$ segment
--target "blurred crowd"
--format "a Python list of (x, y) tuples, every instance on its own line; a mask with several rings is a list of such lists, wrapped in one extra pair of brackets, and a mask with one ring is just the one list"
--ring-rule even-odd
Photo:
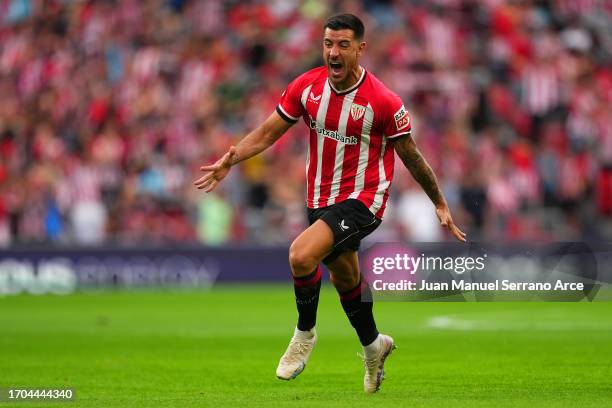
[[(273, 111), (287, 82), (306, 70), (321, 64), (323, 21), (334, 12), (351, 12), (364, 19), (368, 46), (361, 64), (401, 96), (412, 117), (414, 138), (437, 174), (458, 224), (475, 240), (541, 240), (610, 239), (612, 232), (612, 6), (611, 0), (448, 0), (360, 1), (80, 0), (0, 0), (0, 244), (119, 245), (191, 243), (286, 244), (305, 227), (305, 160), (307, 130), (300, 122), (267, 152), (238, 166), (212, 195), (193, 188), (201, 165), (215, 160)], [(438, 225), (431, 203), (397, 159), (395, 182), (386, 219), (372, 239), (434, 241), (450, 239)]]

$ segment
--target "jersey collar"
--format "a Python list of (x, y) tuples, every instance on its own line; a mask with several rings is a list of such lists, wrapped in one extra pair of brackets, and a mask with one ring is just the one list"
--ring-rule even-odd
[(351, 87), (344, 90), (340, 91), (337, 90), (329, 79), (329, 76), (328, 78), (328, 82), (330, 87), (336, 95), (343, 95), (351, 92), (357, 88), (362, 84), (364, 80), (366, 75), (366, 71), (364, 67), (360, 66), (361, 70), (362, 68), (362, 73), (358, 81), (352, 86)]

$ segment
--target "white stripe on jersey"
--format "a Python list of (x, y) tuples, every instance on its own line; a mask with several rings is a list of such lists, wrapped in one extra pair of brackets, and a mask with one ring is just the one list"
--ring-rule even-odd
[[(315, 132), (317, 133), (317, 164), (313, 195), (313, 208), (319, 208), (318, 202), (320, 197), (320, 188), (322, 173), (322, 168), (323, 148), (325, 137), (322, 133)], [(325, 128), (325, 121), (327, 114), (328, 105), (330, 100), (331, 89), (329, 85), (329, 81), (325, 81), (325, 82), (319, 107), (317, 112), (317, 116), (316, 120), (319, 126)]]
[[(345, 143), (336, 142), (336, 148), (334, 169), (334, 173), (332, 181), (330, 195), (327, 202), (327, 206), (334, 204), (339, 192), (341, 183), (341, 179), (344, 163)], [(343, 136), (346, 136), (346, 132), (350, 110), (354, 99), (358, 90), (356, 89), (344, 97), (343, 103), (338, 126), (338, 133)]]
[(365, 183), (365, 172), (368, 161), (369, 154), (370, 134), (374, 116), (373, 110), (370, 104), (368, 103), (364, 118), (362, 131), (358, 166), (357, 167), (355, 181), (355, 186), (353, 191), (348, 198), (356, 199), (363, 190)]
[(382, 141), (380, 157), (379, 158), (379, 182), (377, 190), (372, 204), (369, 208), (372, 213), (375, 214), (379, 211), (382, 206), (385, 191), (389, 188), (390, 182), (386, 179), (386, 175), (384, 165), (384, 157), (387, 141), (385, 136)]
[[(306, 110), (306, 106), (307, 98), (309, 94), (312, 87), (312, 84), (307, 87), (306, 87), (302, 93), (301, 98), (301, 103), (304, 109), (305, 112)], [(310, 155), (309, 150), (306, 156), (306, 175), (308, 174), (308, 170), (310, 163)], [(310, 191), (308, 189), (308, 177), (306, 177), (306, 191)]]
[(312, 87), (312, 84), (310, 85), (304, 89), (301, 95), (301, 103), (304, 109), (305, 111), (306, 109), (307, 98), (309, 94)]

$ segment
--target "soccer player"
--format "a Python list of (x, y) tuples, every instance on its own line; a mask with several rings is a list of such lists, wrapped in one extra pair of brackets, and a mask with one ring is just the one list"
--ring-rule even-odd
[(363, 22), (355, 15), (343, 14), (330, 17), (324, 25), (323, 54), (325, 65), (302, 74), (290, 83), (281, 97), (276, 110), (258, 127), (247, 135), (214, 164), (200, 167), (205, 174), (193, 184), (209, 193), (225, 178), (232, 166), (267, 149), (301, 118), (309, 129), (309, 151), (307, 157), (307, 203), (310, 226), (292, 242), (289, 252), (289, 261), (293, 277), (298, 316), (297, 326), (286, 351), (280, 360), (276, 373), (278, 378), (286, 380), (294, 378), (302, 372), (316, 343), (315, 323), (321, 282), (320, 262), (324, 263), (330, 271), (330, 279), (339, 293), (341, 304), (363, 347), (365, 368), (364, 389), (367, 393), (377, 392), (381, 384), (385, 360), (394, 348), (394, 340), (389, 336), (378, 332), (374, 318), (371, 292), (359, 273), (357, 250), (361, 240), (377, 228), (383, 217), (393, 175), (395, 152), (432, 201), (439, 220), (458, 240), (465, 241), (465, 235), (453, 222), (450, 211), (432, 170), (417, 148), (411, 135), (410, 117), (400, 98), (358, 63), (365, 47)]

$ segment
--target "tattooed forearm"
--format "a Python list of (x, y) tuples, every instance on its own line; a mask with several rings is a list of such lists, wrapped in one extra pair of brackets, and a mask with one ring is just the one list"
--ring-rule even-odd
[(432, 169), (417, 148), (412, 137), (407, 135), (400, 137), (394, 141), (394, 147), (405, 166), (410, 172), (413, 177), (420, 185), (432, 201), (436, 208), (436, 214), (440, 221), (440, 225), (448, 229), (456, 239), (462, 242), (466, 242), (466, 234), (461, 231), (453, 222), (448, 206), (441, 190), (438, 185), (437, 179)]
[(420, 185), (429, 197), (436, 207), (440, 206), (445, 204), (445, 200), (442, 192), (439, 187), (437, 179), (432, 169), (420, 152), (414, 143), (411, 137), (408, 137), (403, 140), (398, 141), (396, 145), (396, 150), (398, 154), (405, 166), (410, 172), (413, 177)]

